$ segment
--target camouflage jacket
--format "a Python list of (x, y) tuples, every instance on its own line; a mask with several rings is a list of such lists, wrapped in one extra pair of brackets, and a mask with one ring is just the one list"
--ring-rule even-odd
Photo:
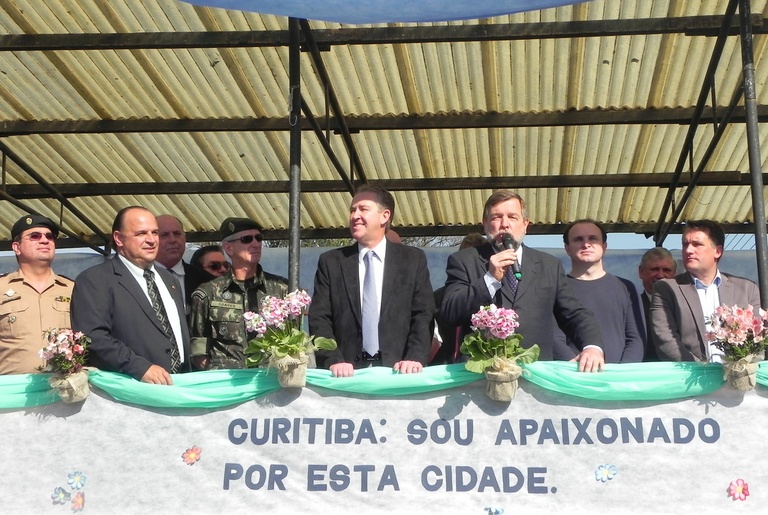
[(262, 299), (266, 296), (284, 296), (288, 288), (288, 281), (283, 277), (264, 272), (259, 264), (258, 275), (244, 281), (235, 280), (230, 273), (203, 284), (192, 294), (190, 327), (191, 335), (191, 356), (207, 355), (210, 359), (210, 369), (236, 369), (245, 368), (245, 351), (249, 340), (255, 335), (246, 333), (243, 315), (246, 311), (258, 312)]

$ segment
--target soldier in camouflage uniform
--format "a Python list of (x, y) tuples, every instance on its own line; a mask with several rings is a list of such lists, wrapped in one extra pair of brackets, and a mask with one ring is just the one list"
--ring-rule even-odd
[(256, 335), (246, 333), (243, 315), (246, 311), (258, 312), (262, 299), (266, 296), (284, 296), (288, 288), (288, 282), (286, 278), (265, 272), (259, 264), (262, 247), (261, 225), (247, 218), (228, 218), (221, 225), (222, 248), (232, 262), (231, 270), (226, 274), (202, 285), (192, 294), (191, 325), (191, 350), (193, 366), (198, 370), (215, 369), (245, 369), (246, 357), (244, 353), (250, 339)]

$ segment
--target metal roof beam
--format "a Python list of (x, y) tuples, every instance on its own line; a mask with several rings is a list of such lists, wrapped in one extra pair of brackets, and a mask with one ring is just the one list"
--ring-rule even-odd
[[(99, 237), (102, 238), (105, 245), (109, 243), (110, 238), (100, 231), (98, 227), (66, 198), (56, 187), (49, 183), (38, 173), (30, 166), (26, 163), (2, 142), (0, 142), (0, 151), (12, 161), (23, 171), (39, 184), (42, 189), (47, 192), (48, 196), (43, 198), (52, 198), (57, 200), (61, 205), (65, 207)], [(34, 211), (19, 204), (16, 206), (30, 213), (35, 213)], [(72, 234), (73, 238), (78, 236)], [(9, 197), (5, 199), (11, 200)], [(64, 228), (60, 227), (61, 231)]]
[[(370, 130), (410, 130), (538, 127), (613, 125), (626, 125), (667, 124), (688, 125), (695, 114), (696, 108), (685, 108), (647, 109), (643, 108), (614, 110), (586, 109), (546, 113), (489, 113), (483, 112), (441, 113), (420, 115), (344, 116), (348, 131), (355, 132)], [(45, 134), (90, 134), (188, 132), (253, 132), (286, 131), (290, 129), (287, 117), (271, 118), (252, 118), (154, 119), (106, 120), (56, 120), (34, 121), (22, 120), (0, 121), (0, 137)], [(736, 106), (731, 119), (731, 123), (746, 123), (746, 114), (743, 106)], [(768, 105), (758, 105), (758, 118), (759, 122), (768, 122)], [(306, 117), (302, 122), (302, 131), (316, 131), (318, 126)], [(328, 127), (331, 131), (340, 132), (339, 124), (331, 119)]]
[[(398, 226), (393, 227), (401, 237), (446, 236), (464, 236), (472, 232), (483, 232), (482, 224), (471, 224), (469, 225), (410, 227)], [(643, 235), (649, 239), (649, 248), (653, 245), (651, 238), (656, 224), (646, 223), (608, 223), (602, 224), (608, 233), (626, 233)], [(349, 229), (345, 227), (321, 229), (301, 229), (301, 240), (314, 239), (329, 239), (350, 238)], [(527, 234), (534, 235), (561, 235), (568, 222), (553, 224), (532, 224), (528, 226)], [(187, 242), (204, 242), (217, 241), (219, 237), (215, 231), (208, 232), (187, 232)], [(727, 234), (754, 234), (755, 230), (754, 224), (722, 224)], [(266, 240), (288, 240), (288, 229), (285, 230), (264, 230)], [(671, 232), (681, 234), (684, 224), (674, 224), (671, 228)]]
[(675, 200), (675, 192), (687, 161), (692, 158), (694, 138), (702, 116), (725, 45), (730, 28), (734, 21), (739, 22), (734, 17), (737, 5), (737, 0), (731, 0), (727, 6), (720, 32), (714, 46), (697, 101), (694, 114), (691, 120), (689, 128), (679, 156), (675, 171), (658, 218), (658, 226), (655, 231), (654, 238), (656, 245), (662, 245), (667, 234), (669, 226), (677, 221), (674, 216), (667, 222), (667, 216)]
[(367, 182), (366, 175), (346, 122), (344, 112), (341, 107), (324, 63), (318, 46), (314, 38), (312, 30), (307, 20), (300, 20), (301, 31), (309, 51), (316, 72), (325, 88), (327, 101), (330, 105), (335, 120), (339, 128), (339, 132), (350, 158), (352, 168), (351, 179), (355, 181), (355, 173), (356, 171), (360, 180)]
[[(658, 173), (605, 174), (573, 176), (521, 176), (375, 180), (369, 182), (392, 191), (423, 191), (489, 189), (510, 188), (515, 189), (597, 187), (668, 187), (675, 174), (662, 172)], [(69, 198), (97, 196), (215, 194), (280, 194), (289, 192), (291, 181), (228, 181), (224, 182), (118, 183), (54, 184), (55, 188), (62, 195)], [(700, 175), (697, 181), (698, 186), (750, 186), (750, 176), (737, 171), (709, 171)], [(338, 180), (304, 180), (301, 188), (303, 193), (349, 192), (348, 182)], [(6, 185), (6, 191), (17, 199), (39, 199), (54, 198), (46, 188), (38, 185)], [(677, 184), (686, 185), (692, 179), (682, 176)], [(768, 173), (763, 176), (768, 180)]]
[[(683, 17), (605, 20), (588, 20), (564, 22), (519, 23), (394, 27), (373, 27), (313, 30), (315, 40), (320, 46), (348, 45), (411, 44), (449, 42), (549, 39), (670, 34), (684, 34), (692, 36), (717, 36), (723, 23), (723, 15)], [(0, 36), (0, 51), (48, 51), (227, 48), (284, 47), (289, 45), (289, 30), (269, 31), (165, 32), (123, 33), (100, 34), (96, 33), (61, 34), (13, 34)], [(751, 16), (753, 34), (768, 33), (768, 26), (760, 14)], [(739, 35), (739, 27), (736, 20), (731, 20), (727, 35)]]
[[(471, 232), (483, 232), (482, 224), (471, 224), (468, 225), (411, 227), (395, 226), (396, 230), (401, 237), (429, 237), (452, 236), (462, 237)], [(603, 225), (608, 233), (640, 234), (649, 239), (649, 247), (653, 245), (651, 238), (656, 226), (650, 223), (608, 223)], [(315, 239), (329, 239), (350, 238), (349, 229), (345, 227), (322, 229), (301, 229), (300, 236), (302, 240)], [(567, 222), (556, 224), (530, 224), (526, 234), (533, 235), (561, 235)], [(218, 242), (220, 237), (217, 231), (190, 231), (186, 233), (188, 243)], [(726, 234), (745, 234), (754, 235), (756, 227), (751, 222), (742, 224), (722, 224)], [(287, 240), (289, 235), (287, 230), (264, 230), (266, 240)], [(78, 240), (62, 237), (57, 240), (57, 248), (79, 248), (84, 245)], [(0, 240), (0, 251), (10, 249), (12, 243), (8, 240)], [(674, 224), (671, 228), (671, 232), (677, 234), (681, 233), (684, 224)]]

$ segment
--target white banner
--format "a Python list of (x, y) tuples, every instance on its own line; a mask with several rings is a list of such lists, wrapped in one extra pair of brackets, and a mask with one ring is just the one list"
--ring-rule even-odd
[[(365, 513), (422, 512), (470, 514), (555, 513), (756, 513), (768, 495), (768, 469), (765, 465), (768, 413), (761, 391), (743, 394), (724, 387), (709, 396), (664, 403), (591, 401), (557, 394), (523, 381), (515, 399), (508, 405), (488, 399), (481, 381), (458, 389), (394, 399), (337, 395), (321, 389), (281, 390), (249, 402), (221, 410), (152, 409), (120, 404), (96, 389), (82, 405), (57, 404), (0, 413), (5, 458), (0, 479), (0, 513), (67, 513), (81, 509), (85, 513)], [(749, 487), (743, 500), (734, 500), (729, 486), (741, 478)]]

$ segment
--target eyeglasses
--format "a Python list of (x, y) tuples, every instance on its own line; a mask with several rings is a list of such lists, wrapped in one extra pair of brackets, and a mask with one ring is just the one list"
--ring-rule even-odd
[(263, 234), (257, 234), (255, 235), (246, 235), (239, 238), (235, 238), (230, 240), (225, 240), (231, 242), (239, 241), (243, 244), (249, 244), (255, 239), (258, 243), (263, 241)]
[(40, 241), (44, 237), (49, 241), (55, 241), (56, 238), (52, 232), (47, 232), (45, 233), (34, 231), (25, 236), (31, 241)]
[(225, 270), (229, 270), (230, 268), (230, 263), (226, 261), (221, 262), (219, 261), (211, 261), (211, 262), (207, 264), (205, 268), (209, 269), (214, 272), (216, 272), (223, 268)]

